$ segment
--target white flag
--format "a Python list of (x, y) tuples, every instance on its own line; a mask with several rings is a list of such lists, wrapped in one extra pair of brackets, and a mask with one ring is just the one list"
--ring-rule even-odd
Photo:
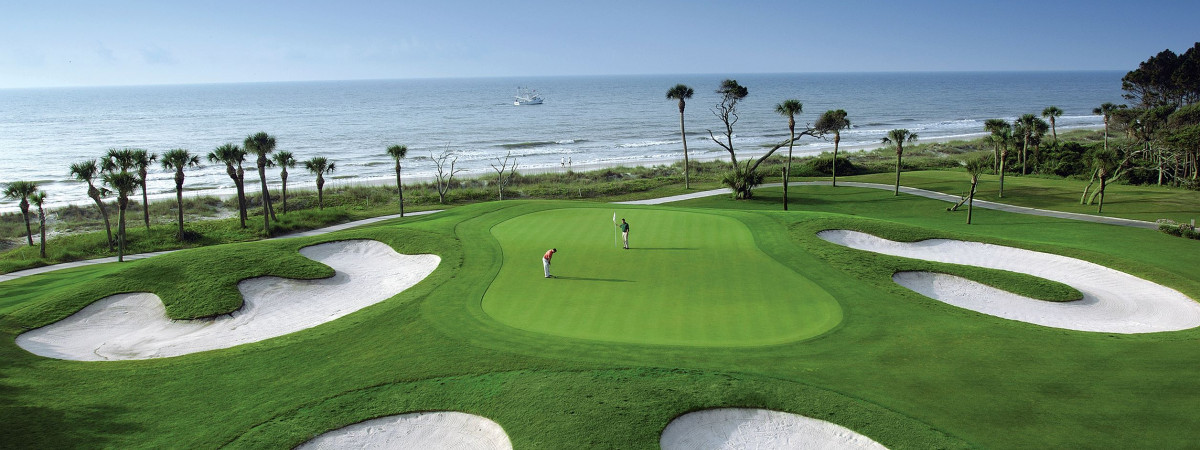
[(613, 217), (612, 221), (613, 219), (613, 224), (615, 225), (616, 214), (615, 211)]

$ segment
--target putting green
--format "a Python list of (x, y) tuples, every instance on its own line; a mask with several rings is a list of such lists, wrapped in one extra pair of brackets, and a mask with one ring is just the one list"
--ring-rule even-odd
[[(613, 210), (594, 208), (567, 208), (530, 213), (498, 224), (491, 231), (503, 249), (504, 264), (482, 300), (483, 311), (500, 322), (519, 329), (573, 338), (647, 344), (704, 346), (745, 346), (783, 343), (816, 336), (836, 326), (842, 319), (841, 307), (833, 297), (813, 281), (784, 266), (759, 249), (749, 228), (737, 219), (721, 215), (650, 209), (623, 210), (619, 214), (630, 222), (630, 251), (614, 244)], [(540, 259), (549, 248), (557, 248), (551, 271), (557, 278), (545, 279)]]

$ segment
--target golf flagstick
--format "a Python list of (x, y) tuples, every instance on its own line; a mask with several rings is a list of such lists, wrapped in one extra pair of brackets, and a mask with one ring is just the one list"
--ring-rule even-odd
[(614, 247), (618, 247), (619, 245), (619, 238), (617, 232), (615, 220), (616, 218), (616, 213), (614, 212), (612, 220), (613, 224), (614, 236)]

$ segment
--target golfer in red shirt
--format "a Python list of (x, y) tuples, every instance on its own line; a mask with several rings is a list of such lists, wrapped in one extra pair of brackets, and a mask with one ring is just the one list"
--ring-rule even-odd
[(546, 278), (550, 278), (554, 277), (550, 274), (550, 268), (551, 260), (553, 256), (557, 251), (556, 249), (552, 248), (544, 254), (542, 259), (545, 277)]

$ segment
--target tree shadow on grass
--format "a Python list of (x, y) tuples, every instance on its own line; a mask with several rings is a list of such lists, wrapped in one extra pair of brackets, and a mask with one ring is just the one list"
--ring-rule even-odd
[[(50, 448), (111, 447), (120, 445), (113, 439), (144, 431), (141, 424), (121, 418), (130, 416), (132, 409), (119, 405), (84, 405), (62, 406), (55, 398), (45, 398), (46, 402), (40, 402), (37, 394), (29, 393), (19, 380), (14, 381), (9, 374), (0, 373), (0, 418), (4, 418), (0, 430), (0, 447), (8, 449), (43, 449)], [(14, 368), (12, 355), (6, 354), (7, 368)], [(26, 365), (17, 370), (36, 370)], [(43, 394), (51, 397), (58, 394)]]
[(677, 251), (698, 250), (698, 248), (684, 247), (632, 247), (627, 250), (657, 251)]
[(557, 275), (553, 278), (564, 280), (587, 281), (614, 282), (634, 282), (631, 280), (617, 279), (595, 278), (582, 277), (562, 276), (557, 276)]

